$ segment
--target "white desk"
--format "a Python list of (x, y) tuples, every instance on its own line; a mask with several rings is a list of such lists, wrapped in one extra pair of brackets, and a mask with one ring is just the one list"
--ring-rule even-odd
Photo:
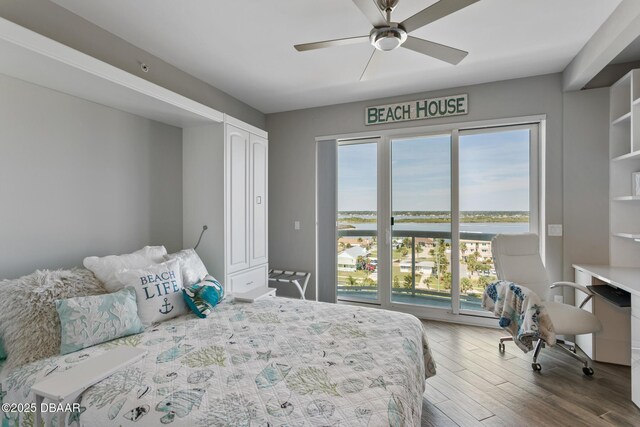
[[(593, 311), (603, 323), (606, 330), (606, 322), (617, 322), (616, 328), (609, 328), (609, 332), (605, 330), (608, 334), (602, 342), (598, 343), (599, 335), (576, 337), (576, 344), (585, 350), (584, 346), (588, 348), (589, 344), (587, 340), (594, 338), (592, 342), (595, 346), (599, 344), (610, 353), (610, 357), (614, 357), (616, 348), (629, 353), (631, 366), (632, 400), (636, 405), (640, 407), (640, 268), (619, 267), (598, 265), (573, 265), (575, 272), (575, 281), (580, 284), (589, 285), (607, 284), (631, 293), (631, 304), (630, 315), (623, 317), (624, 310), (614, 310), (605, 303), (601, 306), (606, 318), (601, 318), (599, 314)], [(584, 294), (576, 292), (576, 306), (584, 299)], [(596, 303), (588, 303), (584, 308), (597, 309)], [(620, 337), (625, 337), (625, 342), (619, 341)]]

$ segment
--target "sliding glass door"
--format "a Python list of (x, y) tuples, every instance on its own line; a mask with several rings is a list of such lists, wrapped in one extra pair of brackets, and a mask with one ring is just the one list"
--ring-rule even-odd
[(391, 302), (451, 308), (451, 270), (450, 266), (451, 242), (451, 136), (447, 134), (431, 136), (391, 139), (391, 193), (392, 215), (391, 223), (392, 235), (391, 247), (392, 255)]
[(337, 233), (336, 250), (338, 299), (376, 304), (403, 310), (405, 306), (413, 312), (443, 309), (453, 313), (479, 314), (482, 293), (487, 284), (497, 278), (491, 255), (491, 240), (497, 233), (537, 232), (539, 211), (538, 172), (538, 124), (527, 124), (473, 129), (454, 128), (436, 133), (385, 136), (370, 140), (344, 141), (338, 144), (337, 169)]
[(535, 197), (537, 193), (537, 127), (526, 125), (463, 131), (459, 137), (459, 206), (460, 230), (459, 250), (460, 310), (481, 310), (481, 295), (487, 285), (497, 279), (491, 251), (491, 239), (497, 234), (510, 234), (537, 230), (537, 201)]
[(336, 250), (337, 258), (337, 294), (339, 299), (345, 299), (354, 301), (379, 302), (378, 283), (378, 269), (377, 224), (378, 210), (377, 206), (378, 192), (377, 155), (378, 143), (374, 140), (338, 144), (337, 191), (337, 219), (338, 234)]

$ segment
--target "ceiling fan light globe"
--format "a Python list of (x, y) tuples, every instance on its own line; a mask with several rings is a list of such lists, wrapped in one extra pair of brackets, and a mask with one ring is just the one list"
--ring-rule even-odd
[(375, 45), (379, 50), (386, 51), (390, 51), (400, 46), (402, 42), (397, 37), (393, 36), (388, 36), (386, 37), (382, 37), (377, 40)]
[(371, 44), (377, 49), (381, 51), (391, 51), (401, 46), (407, 40), (407, 33), (402, 28), (396, 27), (384, 27), (380, 28), (374, 28), (370, 35)]

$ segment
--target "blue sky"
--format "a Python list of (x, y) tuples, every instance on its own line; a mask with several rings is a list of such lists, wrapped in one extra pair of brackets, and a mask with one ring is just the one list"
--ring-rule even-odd
[[(524, 211), (529, 209), (529, 130), (512, 130), (507, 131), (460, 136), (460, 207), (462, 211), (477, 210), (513, 210)], [(450, 145), (448, 136), (394, 140), (392, 147), (392, 160), (393, 210), (450, 210)], [(338, 210), (376, 210), (376, 144), (340, 145), (338, 160)]]

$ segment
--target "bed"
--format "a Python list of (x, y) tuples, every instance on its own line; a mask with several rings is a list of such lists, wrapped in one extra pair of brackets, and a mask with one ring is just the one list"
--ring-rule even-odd
[[(33, 402), (29, 387), (52, 372), (62, 372), (78, 363), (120, 345), (143, 347), (149, 351), (145, 358), (88, 389), (79, 398), (80, 410), (67, 416), (69, 425), (102, 426), (156, 426), (164, 424), (193, 426), (419, 426), (425, 379), (435, 374), (435, 366), (421, 322), (415, 316), (375, 309), (288, 299), (275, 297), (244, 304), (227, 298), (206, 320), (188, 314), (150, 327), (143, 333), (122, 338), (73, 353), (37, 361), (2, 375), (0, 394), (5, 402)], [(5, 416), (2, 425), (32, 425), (32, 414)]]

